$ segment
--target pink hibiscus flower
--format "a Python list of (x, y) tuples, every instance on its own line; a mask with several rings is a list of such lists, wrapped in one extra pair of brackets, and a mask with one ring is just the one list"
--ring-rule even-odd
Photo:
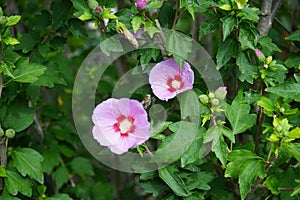
[(150, 124), (148, 121), (147, 113), (140, 102), (132, 100), (125, 98), (117, 99), (111, 98), (99, 104), (94, 110), (92, 117), (93, 122), (94, 126), (92, 131), (94, 139), (98, 141), (102, 146), (106, 146), (113, 152), (117, 154), (121, 154), (127, 152), (131, 148), (135, 147), (140, 144), (144, 143), (150, 136)]
[(138, 9), (142, 9), (146, 7), (147, 5), (147, 4), (146, 0), (137, 0), (137, 3), (136, 4)]
[(149, 82), (154, 93), (158, 98), (162, 100), (167, 101), (172, 98), (174, 98), (178, 94), (193, 88), (194, 77), (194, 73), (191, 68), (189, 64), (185, 61), (183, 68), (180, 68), (176, 61), (172, 58), (169, 59), (156, 64), (151, 71), (149, 77)]

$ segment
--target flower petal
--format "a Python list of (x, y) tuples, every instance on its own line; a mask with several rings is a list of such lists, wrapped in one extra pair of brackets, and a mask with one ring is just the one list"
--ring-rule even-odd
[(102, 127), (94, 126), (92, 131), (94, 139), (96, 139), (101, 145), (106, 146), (115, 145), (120, 143), (120, 134), (115, 132), (115, 131), (112, 127), (106, 126), (108, 127)]

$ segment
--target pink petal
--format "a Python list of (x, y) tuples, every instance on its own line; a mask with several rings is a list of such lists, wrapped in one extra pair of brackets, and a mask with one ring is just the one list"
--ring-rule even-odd
[(134, 100), (130, 100), (129, 105), (129, 116), (133, 117), (134, 118), (136, 117), (134, 116), (141, 115), (147, 116), (147, 113), (143, 107), (143, 105), (138, 101)]
[(122, 115), (127, 116), (128, 116), (129, 112), (129, 107), (130, 99), (124, 98), (120, 98), (122, 99), (116, 100), (112, 105), (112, 109), (111, 107), (113, 115), (115, 118), (116, 119)]
[(104, 101), (95, 108), (93, 112), (92, 119), (93, 123), (98, 126), (102, 126), (113, 125), (115, 122), (116, 124), (116, 119), (113, 114), (112, 111), (112, 105), (118, 100), (114, 99), (109, 99), (105, 101)]
[(113, 127), (102, 127), (94, 126), (92, 131), (94, 139), (96, 139), (102, 146), (106, 146), (115, 145), (120, 143), (120, 139), (121, 137), (119, 133), (116, 133)]

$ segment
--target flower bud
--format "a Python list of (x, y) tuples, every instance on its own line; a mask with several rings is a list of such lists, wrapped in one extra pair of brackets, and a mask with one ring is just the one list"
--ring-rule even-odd
[(263, 53), (258, 49), (255, 49), (255, 53), (259, 61), (262, 63), (265, 61), (265, 57)]
[(5, 132), (6, 137), (11, 139), (12, 138), (15, 136), (15, 131), (12, 129), (7, 129)]
[(208, 94), (208, 96), (211, 100), (212, 99), (215, 97), (215, 94), (211, 92)]
[(138, 9), (142, 9), (146, 7), (147, 5), (147, 4), (146, 0), (137, 0), (137, 3), (136, 4)]
[(272, 135), (267, 139), (271, 142), (278, 142), (279, 140), (280, 139), (276, 136), (277, 135), (273, 133), (274, 134), (270, 134)]
[(219, 100), (215, 98), (214, 99), (213, 98), (211, 102), (213, 106), (214, 104), (215, 106), (219, 105)]
[(285, 110), (282, 106), (280, 109), (281, 114), (282, 113), (286, 112), (285, 111)]
[(199, 96), (199, 99), (202, 104), (207, 104), (209, 100), (207, 95), (202, 94), (202, 95)]
[(278, 125), (275, 127), (276, 131), (281, 132), (283, 129), (281, 125)]
[(4, 136), (4, 131), (0, 126), (0, 137)]
[(94, 9), (95, 12), (97, 12), (101, 13), (102, 11), (101, 7), (100, 6), (96, 6)]
[(217, 89), (214, 94), (215, 94), (215, 97), (220, 100), (223, 100), (225, 97), (227, 93), (227, 87), (221, 87)]
[(270, 64), (272, 60), (272, 56), (268, 56), (266, 59), (265, 64), (269, 65)]

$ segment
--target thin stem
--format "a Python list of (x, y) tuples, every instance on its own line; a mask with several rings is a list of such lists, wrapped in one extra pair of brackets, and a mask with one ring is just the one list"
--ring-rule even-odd
[(147, 144), (145, 144), (145, 148), (148, 154), (149, 154), (152, 158), (153, 154), (148, 147)]
[(180, 0), (177, 0), (177, 6), (174, 19), (173, 21), (172, 30), (174, 30), (179, 16), (180, 2)]

